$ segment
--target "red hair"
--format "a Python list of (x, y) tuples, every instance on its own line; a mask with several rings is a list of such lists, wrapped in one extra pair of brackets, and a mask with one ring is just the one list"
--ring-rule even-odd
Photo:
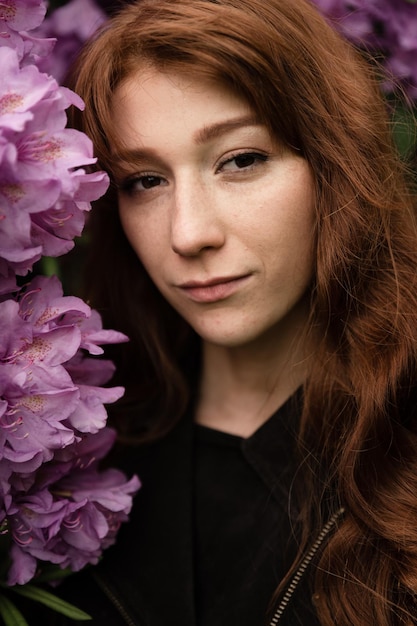
[[(331, 488), (348, 512), (324, 550), (316, 574), (315, 586), (318, 616), (323, 626), (350, 626), (412, 624), (417, 611), (417, 450), (415, 381), (417, 374), (417, 237), (412, 195), (406, 184), (404, 168), (395, 151), (374, 67), (337, 35), (307, 0), (144, 0), (122, 10), (85, 49), (77, 68), (77, 89), (87, 106), (79, 124), (93, 139), (100, 165), (112, 172), (111, 148), (119, 140), (111, 113), (112, 95), (121, 82), (149, 63), (158, 70), (191, 72), (226, 83), (247, 101), (273, 134), (308, 160), (315, 178), (316, 236), (316, 262), (309, 330), (319, 341), (311, 374), (305, 386), (299, 445), (308, 452), (302, 496), (303, 550), (320, 522), (321, 498)], [(118, 371), (135, 402), (134, 413), (154, 423), (153, 432), (164, 433), (185, 410), (192, 388), (198, 339), (156, 291), (125, 238), (118, 219), (114, 187), (93, 217), (92, 231), (95, 235), (92, 298), (108, 323), (126, 332), (132, 339), (130, 347), (119, 348)]]

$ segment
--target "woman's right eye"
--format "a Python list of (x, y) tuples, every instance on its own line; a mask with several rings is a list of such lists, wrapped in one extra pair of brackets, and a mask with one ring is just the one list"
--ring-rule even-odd
[(119, 185), (119, 189), (123, 192), (129, 195), (133, 195), (137, 193), (145, 192), (159, 186), (163, 186), (168, 183), (165, 179), (160, 176), (152, 174), (144, 174), (146, 175), (134, 176), (130, 177), (123, 181)]

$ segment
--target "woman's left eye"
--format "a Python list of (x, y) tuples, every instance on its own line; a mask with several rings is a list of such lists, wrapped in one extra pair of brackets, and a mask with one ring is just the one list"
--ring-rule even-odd
[(228, 158), (219, 165), (218, 171), (227, 171), (227, 172), (251, 169), (257, 165), (261, 162), (266, 162), (269, 156), (263, 153), (253, 152), (246, 152), (244, 153), (240, 153)]

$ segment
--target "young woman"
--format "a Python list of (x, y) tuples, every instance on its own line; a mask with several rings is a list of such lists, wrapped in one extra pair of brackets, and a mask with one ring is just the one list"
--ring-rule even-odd
[(343, 41), (306, 0), (142, 0), (124, 8), (86, 49), (77, 68), (77, 90), (87, 104), (80, 123), (94, 141), (100, 166), (109, 171), (112, 182), (108, 195), (95, 210), (91, 224), (93, 259), (90, 294), (106, 323), (127, 333), (132, 340), (113, 354), (127, 392), (113, 419), (124, 443), (120, 463), (129, 472), (138, 472), (143, 484), (131, 520), (98, 567), (73, 580), (79, 601), (83, 593), (97, 624), (232, 626), (292, 625), (353, 626), (414, 624), (417, 620), (417, 360), (417, 238), (411, 191), (407, 191), (404, 170), (393, 147), (386, 112), (371, 65)]

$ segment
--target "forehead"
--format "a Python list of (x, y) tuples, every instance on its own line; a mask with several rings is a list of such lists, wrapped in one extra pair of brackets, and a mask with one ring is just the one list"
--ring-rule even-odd
[(229, 86), (219, 80), (198, 76), (195, 71), (188, 72), (182, 71), (163, 71), (146, 66), (127, 76), (117, 87), (113, 96), (112, 110), (115, 113), (126, 105), (146, 108), (150, 104), (164, 110), (169, 103), (166, 98), (170, 96), (171, 103), (174, 96), (177, 101), (180, 97), (188, 105), (200, 106), (218, 101), (220, 106), (245, 108), (249, 110), (249, 105), (245, 99)]
[(164, 135), (172, 135), (174, 131), (187, 135), (193, 133), (196, 143), (211, 140), (223, 130), (232, 130), (241, 126), (259, 124), (255, 114), (246, 101), (223, 83), (178, 72), (164, 72), (150, 68), (146, 68), (131, 75), (120, 84), (115, 91), (111, 107), (113, 127), (118, 137), (117, 143), (145, 142), (152, 137), (160, 137), (162, 142)]

